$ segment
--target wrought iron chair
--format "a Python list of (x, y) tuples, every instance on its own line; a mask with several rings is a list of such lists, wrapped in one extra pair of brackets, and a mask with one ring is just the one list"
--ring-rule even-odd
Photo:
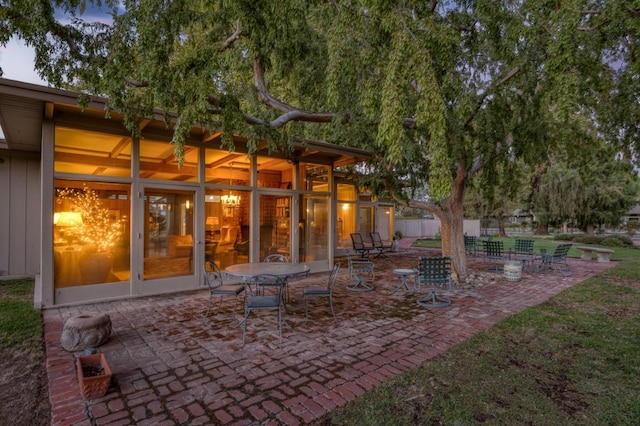
[[(277, 311), (277, 322), (279, 334), (279, 341), (282, 342), (282, 305), (281, 301), (284, 282), (280, 277), (269, 275), (258, 275), (253, 277), (245, 283), (245, 310), (243, 322), (243, 344), (244, 346), (246, 335), (246, 330), (249, 314), (254, 311), (267, 310), (272, 310)], [(269, 293), (265, 294), (261, 289), (266, 285), (277, 290), (275, 294)]]
[(553, 253), (544, 253), (539, 256), (539, 262), (536, 266), (536, 270), (539, 271), (546, 269), (551, 269), (555, 272), (558, 271), (564, 276), (569, 276), (573, 274), (567, 260), (568, 253), (573, 244), (565, 243), (557, 245)]
[(218, 243), (219, 242), (215, 241), (213, 242), (209, 242), (205, 243), (205, 261), (208, 262), (215, 262), (215, 255), (218, 244)]
[(245, 289), (243, 284), (225, 284), (223, 277), (224, 275), (214, 262), (206, 262), (204, 266), (204, 273), (205, 281), (209, 289), (209, 303), (207, 311), (203, 318), (203, 322), (207, 319), (212, 306), (213, 297), (220, 297), (218, 307), (216, 311), (216, 315), (219, 312), (223, 297), (227, 296), (235, 298), (233, 309), (233, 321), (236, 322), (236, 308), (238, 300), (238, 297)]
[(337, 319), (334, 311), (332, 298), (333, 288), (337, 280), (337, 278), (341, 265), (340, 263), (336, 263), (332, 270), (326, 287), (308, 287), (303, 290), (303, 302), (305, 313), (305, 318), (308, 319), (307, 306), (307, 297), (325, 297), (328, 299), (331, 312), (334, 319), (337, 323)]
[(416, 279), (419, 294), (425, 288), (429, 293), (417, 299), (417, 304), (423, 307), (432, 308), (441, 308), (449, 306), (451, 302), (449, 299), (438, 295), (437, 292), (445, 290), (450, 292), (452, 287), (451, 270), (451, 257), (420, 257), (418, 264), (418, 271)]
[(271, 254), (267, 256), (266, 256), (263, 261), (269, 263), (267, 262), (272, 262), (289, 263), (289, 259), (284, 255), (280, 254)]
[[(266, 256), (263, 261), (266, 263), (274, 262), (275, 263), (289, 263), (289, 260), (286, 255), (274, 253)], [(289, 301), (290, 297), (288, 283), (289, 277), (285, 279), (285, 300), (284, 298), (285, 304)], [(308, 277), (308, 272), (307, 275)]]
[(373, 246), (365, 243), (361, 234), (359, 233), (350, 233), (353, 249), (357, 253), (364, 257), (368, 256), (370, 251), (373, 250)]
[(375, 279), (374, 262), (373, 262), (366, 258), (352, 258), (351, 254), (347, 250), (348, 268), (350, 277), (356, 280), (346, 286), (349, 291), (360, 292), (366, 292), (374, 290), (374, 287), (370, 285)]
[(374, 249), (378, 251), (376, 257), (387, 257), (384, 253), (386, 251), (391, 251), (394, 242), (390, 241), (385, 243), (380, 236), (379, 232), (371, 232), (370, 235), (372, 244)]

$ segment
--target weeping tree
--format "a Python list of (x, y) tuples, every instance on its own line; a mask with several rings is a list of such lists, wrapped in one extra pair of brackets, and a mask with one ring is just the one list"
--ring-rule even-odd
[[(465, 277), (467, 270), (463, 239), (463, 202), (468, 184), (482, 171), (482, 185), (496, 185), (499, 174), (517, 174), (516, 159), (533, 163), (554, 141), (547, 135), (554, 122), (570, 120), (575, 111), (588, 109), (597, 120), (596, 99), (603, 91), (611, 95), (613, 86), (633, 69), (637, 33), (632, 30), (639, 11), (624, 1), (550, 1), (529, 0), (391, 1), (369, 0), (342, 2), (289, 0), (255, 1), (177, 0), (163, 3), (151, 0), (103, 1), (58, 0), (54, 2), (14, 0), (0, 4), (0, 44), (15, 35), (36, 48), (36, 68), (52, 85), (71, 87), (109, 98), (108, 108), (124, 113), (126, 126), (135, 134), (154, 107), (174, 112), (166, 121), (175, 130), (173, 142), (176, 157), (181, 160), (188, 131), (195, 125), (221, 133), (223, 146), (233, 149), (233, 132), (247, 137), (250, 152), (265, 142), (271, 151), (290, 153), (293, 142), (311, 138), (367, 149), (375, 154), (363, 181), (378, 193), (390, 194), (401, 204), (431, 212), (442, 221), (443, 254), (452, 256), (457, 274)], [(98, 4), (111, 11), (108, 19), (90, 20), (86, 7)], [(429, 188), (429, 200), (414, 198), (414, 188)]]

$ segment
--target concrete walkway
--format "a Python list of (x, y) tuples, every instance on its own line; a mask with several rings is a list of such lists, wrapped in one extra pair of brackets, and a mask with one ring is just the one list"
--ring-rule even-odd
[[(524, 273), (521, 282), (508, 282), (498, 273), (490, 284), (481, 287), (455, 290), (450, 294), (453, 304), (446, 309), (428, 310), (416, 305), (416, 295), (403, 290), (391, 293), (400, 283), (400, 278), (391, 271), (395, 268), (415, 267), (418, 256), (434, 254), (431, 250), (405, 247), (383, 259), (376, 259), (377, 278), (374, 292), (355, 293), (345, 290), (349, 280), (345, 261), (335, 290), (334, 301), (339, 324), (333, 322), (325, 300), (310, 307), (310, 321), (305, 323), (301, 292), (303, 287), (312, 283), (325, 283), (328, 275), (315, 276), (291, 286), (293, 302), (284, 317), (292, 328), (283, 330), (283, 342), (279, 345), (273, 312), (264, 312), (250, 318), (246, 345), (242, 346), (242, 330), (231, 323), (231, 304), (226, 303), (217, 317), (212, 315), (203, 323), (209, 293), (204, 289), (193, 292), (46, 310), (44, 314), (50, 398), (54, 425), (284, 424), (293, 425), (309, 423), (396, 375), (432, 358), (458, 343), (513, 314), (540, 303), (574, 284), (615, 265), (570, 259), (574, 274), (566, 279), (548, 272), (534, 275)], [(105, 397), (86, 401), (80, 396), (73, 355), (60, 346), (60, 337), (65, 319), (75, 315), (99, 312), (109, 313), (113, 324), (112, 338), (98, 349), (104, 353), (115, 375)], [(481, 259), (470, 257), (470, 270), (487, 270)]]

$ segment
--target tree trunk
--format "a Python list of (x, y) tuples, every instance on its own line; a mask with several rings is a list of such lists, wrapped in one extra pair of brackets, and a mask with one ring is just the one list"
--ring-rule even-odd
[(507, 237), (507, 236), (504, 223), (504, 218), (501, 217), (497, 218), (497, 219), (499, 230), (499, 236), (505, 238), (503, 237)]
[(539, 223), (536, 228), (534, 234), (537, 235), (549, 235), (548, 228), (548, 224), (546, 223)]
[(451, 208), (443, 209), (439, 218), (441, 222), (442, 246), (442, 252), (443, 256), (450, 256), (452, 260), (454, 272), (459, 278), (465, 278), (467, 275), (467, 265), (466, 252), (464, 244), (463, 216), (462, 205), (458, 206), (453, 202)]
[(464, 242), (464, 228), (463, 203), (467, 177), (464, 167), (464, 161), (460, 161), (457, 168), (457, 174), (454, 180), (451, 194), (445, 200), (443, 205), (436, 205), (432, 203), (414, 200), (408, 201), (408, 207), (422, 209), (430, 212), (436, 216), (441, 222), (441, 233), (442, 255), (451, 257), (453, 266), (452, 275), (456, 275), (460, 279), (466, 278), (468, 274), (466, 252)]
[(467, 265), (466, 252), (464, 244), (464, 231), (463, 227), (464, 221), (463, 209), (464, 193), (466, 189), (466, 173), (461, 161), (458, 167), (457, 174), (454, 180), (451, 194), (445, 201), (444, 206), (437, 215), (441, 221), (442, 245), (442, 252), (443, 256), (451, 256), (454, 272), (458, 277), (464, 279), (467, 275)]

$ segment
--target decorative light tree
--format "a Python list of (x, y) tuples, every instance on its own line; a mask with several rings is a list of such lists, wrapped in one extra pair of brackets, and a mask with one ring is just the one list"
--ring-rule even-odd
[(58, 197), (64, 200), (68, 200), (76, 211), (80, 213), (82, 217), (82, 224), (78, 233), (78, 239), (86, 245), (85, 251), (107, 251), (112, 248), (120, 237), (121, 233), (120, 223), (113, 221), (107, 208), (102, 207), (102, 203), (97, 193), (90, 188), (85, 186), (82, 190), (66, 188), (58, 190)]
[(78, 233), (78, 238), (84, 245), (83, 249), (84, 253), (79, 262), (80, 273), (84, 284), (107, 283), (112, 264), (111, 249), (120, 237), (121, 233), (120, 224), (112, 219), (108, 209), (103, 207), (100, 199), (97, 193), (85, 185), (82, 189), (70, 188), (58, 189), (57, 194), (60, 199), (66, 200), (72, 205), (74, 210), (80, 213), (82, 217), (82, 224)]

